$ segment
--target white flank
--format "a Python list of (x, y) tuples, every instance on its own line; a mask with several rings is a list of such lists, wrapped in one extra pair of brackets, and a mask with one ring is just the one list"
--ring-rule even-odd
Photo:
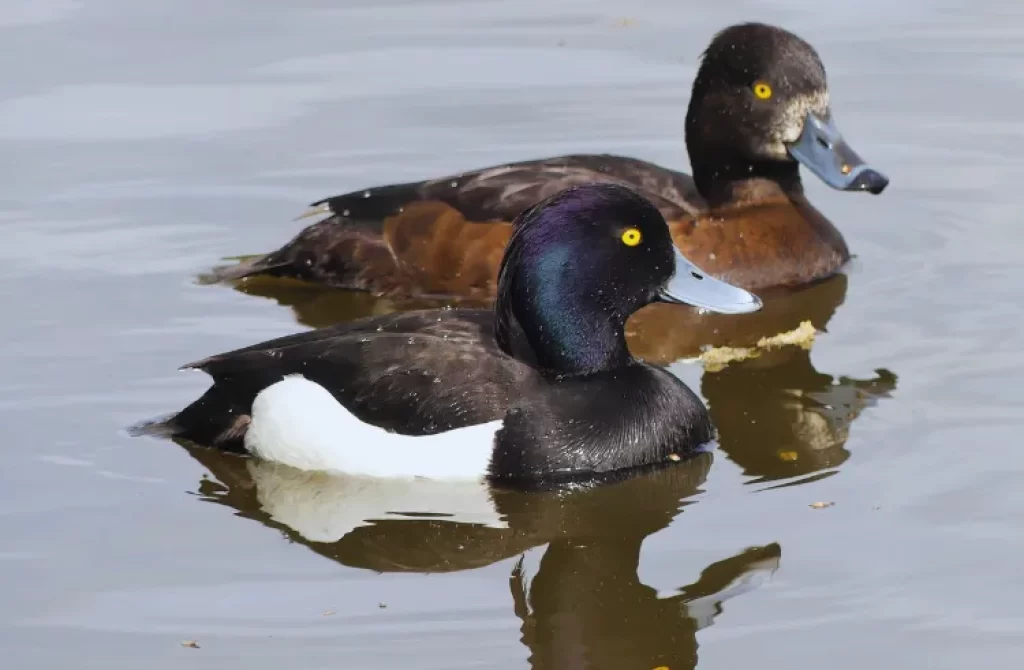
[(432, 519), (448, 522), (470, 523), (497, 529), (508, 528), (494, 507), (488, 486), (482, 481), (442, 481), (426, 479), (405, 479), (357, 477), (300, 471), (280, 464), (254, 460), (248, 464), (261, 508), (276, 521), (287, 526), (308, 540), (316, 542), (336, 542), (355, 529), (379, 521), (404, 519), (412, 515), (429, 515)]
[(245, 438), (246, 449), (260, 458), (308, 471), (319, 471), (369, 477), (464, 479), (479, 479), (486, 474), (492, 456), (494, 436), (503, 424), (500, 420), (427, 436), (408, 436), (389, 432), (361, 421), (336, 400), (325, 388), (299, 375), (292, 375), (268, 387), (258, 394), (253, 403), (250, 423)]

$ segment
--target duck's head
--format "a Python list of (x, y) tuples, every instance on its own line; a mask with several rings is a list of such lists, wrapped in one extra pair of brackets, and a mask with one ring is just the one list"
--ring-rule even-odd
[(824, 66), (814, 48), (799, 37), (780, 28), (753, 22), (728, 27), (717, 34), (705, 52), (695, 79), (686, 119), (686, 140), (697, 186), (707, 198), (717, 182), (728, 182), (758, 176), (799, 181), (797, 164), (802, 164), (827, 184), (839, 190), (882, 193), (889, 179), (866, 164), (844, 139), (833, 118)]
[[(654, 301), (688, 304), (721, 313), (738, 314), (759, 311), (762, 302), (749, 292), (714, 278), (686, 259), (673, 244), (664, 218), (654, 205), (631, 189), (613, 184), (592, 184), (566, 189), (525, 211), (517, 219), (500, 268), (495, 328), (498, 342), (508, 353), (532, 359), (542, 368), (567, 373), (602, 370), (631, 360), (624, 339), (624, 324), (631, 314)], [(532, 356), (516, 349), (516, 336), (522, 332)]]

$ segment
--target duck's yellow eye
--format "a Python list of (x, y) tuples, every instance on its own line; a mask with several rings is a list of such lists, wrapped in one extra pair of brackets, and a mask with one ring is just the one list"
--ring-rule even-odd
[(642, 236), (640, 232), (637, 228), (628, 228), (621, 234), (621, 239), (624, 244), (630, 247), (635, 247), (641, 242)]
[(752, 87), (755, 95), (760, 99), (766, 100), (772, 97), (772, 89), (770, 85), (764, 82), (758, 81)]

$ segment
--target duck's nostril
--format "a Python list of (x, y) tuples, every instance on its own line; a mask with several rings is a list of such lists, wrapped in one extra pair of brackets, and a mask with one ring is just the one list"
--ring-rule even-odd
[(699, 280), (703, 280), (704, 278), (703, 276), (696, 272), (691, 271), (691, 276), (696, 279)]

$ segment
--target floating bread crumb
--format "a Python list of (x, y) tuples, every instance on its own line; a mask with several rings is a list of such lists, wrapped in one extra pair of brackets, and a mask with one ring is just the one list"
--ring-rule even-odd
[(699, 358), (707, 371), (715, 372), (724, 369), (730, 363), (759, 357), (763, 351), (767, 351), (785, 346), (798, 346), (806, 350), (810, 349), (815, 339), (817, 332), (810, 320), (805, 320), (795, 329), (774, 335), (760, 338), (754, 347), (715, 347), (701, 353)]

